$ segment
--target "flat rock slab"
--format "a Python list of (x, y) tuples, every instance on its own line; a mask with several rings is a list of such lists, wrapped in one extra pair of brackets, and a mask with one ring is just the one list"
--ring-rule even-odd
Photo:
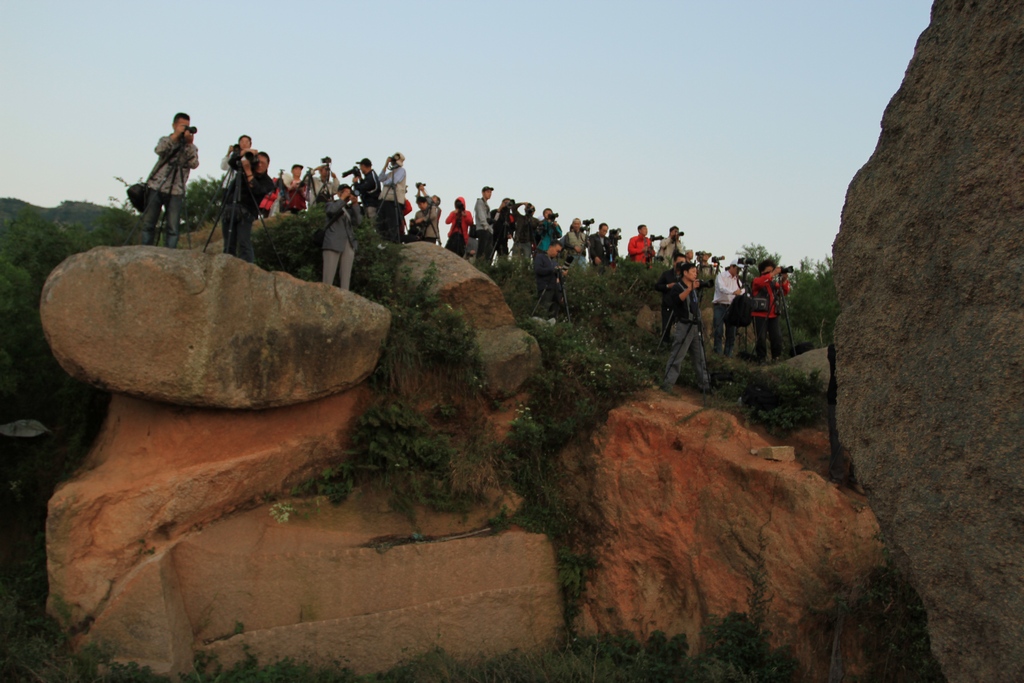
[(64, 369), (76, 378), (106, 390), (179, 405), (228, 408), (263, 408), (301, 403), (343, 391), (364, 380), (374, 369), (391, 322), (388, 310), (351, 292), (299, 280), (283, 273), (270, 273), (234, 257), (148, 247), (99, 248), (69, 257), (52, 272), (44, 286), (40, 307), (43, 326), (53, 353)]
[(927, 610), (931, 646), (948, 681), (1024, 681), (1024, 472), (1021, 441), (1024, 430), (1024, 323), (1021, 276), (1024, 271), (1024, 198), (1021, 112), (1024, 107), (1024, 3), (936, 1), (929, 26), (921, 36), (901, 87), (886, 108), (876, 152), (851, 181), (834, 250), (834, 276), (841, 307), (836, 329), (839, 428), (893, 555), (918, 591)]

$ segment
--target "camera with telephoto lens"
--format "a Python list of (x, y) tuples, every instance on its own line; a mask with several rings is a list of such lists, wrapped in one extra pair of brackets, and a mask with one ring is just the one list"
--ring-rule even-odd
[(621, 229), (611, 229), (608, 234), (609, 239), (617, 241), (621, 239)]
[(257, 155), (250, 150), (242, 154), (241, 149), (238, 145), (235, 145), (231, 155), (228, 160), (228, 163), (231, 168), (235, 170), (240, 170), (240, 162), (243, 158), (249, 161), (250, 165), (254, 168), (257, 163)]
[(548, 220), (553, 222), (554, 221), (559, 217), (559, 213), (551, 212), (549, 215)]
[(748, 257), (740, 257), (736, 259), (737, 265), (742, 266), (756, 266), (756, 260), (752, 258)]
[(353, 166), (353, 167), (345, 171), (342, 175), (342, 177), (348, 177), (354, 175), (359, 175), (361, 172), (357, 161)]
[(531, 217), (535, 214), (536, 208), (532, 206), (527, 206), (525, 209), (525, 215), (529, 217)]
[(582, 221), (582, 226), (587, 227), (591, 226), (595, 223), (595, 219), (590, 218), (592, 219), (587, 219)]
[(198, 130), (197, 127), (193, 126), (189, 126), (184, 129), (184, 132), (188, 132), (192, 134), (193, 135), (197, 134)]
[(780, 274), (782, 273), (786, 273), (791, 274), (795, 271), (793, 266), (789, 266), (787, 267), (780, 267)]
[(698, 280), (699, 285), (699, 289), (713, 289), (715, 286), (715, 282), (712, 278), (707, 280)]
[(666, 239), (665, 236), (656, 235), (651, 237), (650, 238), (651, 241), (657, 241)]
[(332, 161), (331, 157), (327, 156), (322, 158), (321, 157), (320, 163), (325, 165), (329, 165), (333, 162)]

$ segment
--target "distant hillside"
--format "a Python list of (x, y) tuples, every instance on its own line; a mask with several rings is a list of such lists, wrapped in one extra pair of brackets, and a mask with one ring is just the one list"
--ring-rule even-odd
[(64, 224), (79, 223), (90, 231), (94, 226), (94, 222), (103, 211), (105, 207), (87, 202), (71, 201), (62, 202), (59, 206), (52, 208), (37, 207), (22, 200), (11, 198), (1, 198), (0, 203), (0, 234), (6, 230), (6, 225), (24, 209), (29, 208), (36, 210), (43, 219)]

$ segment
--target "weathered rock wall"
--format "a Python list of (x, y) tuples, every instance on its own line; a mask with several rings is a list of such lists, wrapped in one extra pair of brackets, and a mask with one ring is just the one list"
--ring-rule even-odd
[[(802, 666), (802, 680), (817, 681), (828, 679), (831, 634), (823, 632), (823, 621), (811, 615), (835, 610), (835, 596), (863, 581), (882, 561), (876, 520), (866, 505), (843, 492), (797, 462), (770, 462), (750, 453), (775, 444), (744, 426), (731, 414), (701, 408), (698, 398), (669, 398), (652, 392), (613, 410), (595, 438), (591, 489), (581, 495), (593, 504), (590, 516), (604, 543), (596, 551), (598, 567), (586, 592), (583, 616), (587, 630), (602, 632), (630, 631), (644, 638), (657, 629), (670, 634), (685, 633), (692, 649), (700, 646), (700, 630), (709, 616), (748, 611), (748, 595), (761, 560), (769, 607), (767, 624), (777, 645), (791, 645)], [(854, 646), (846, 655), (855, 659), (859, 654)]]
[(836, 285), (842, 308), (836, 330), (840, 429), (888, 542), (928, 609), (932, 648), (950, 681), (1024, 681), (1024, 459), (1020, 454), (1024, 422), (1024, 298), (1024, 149), (1021, 120), (1024, 109), (1024, 2), (937, 0), (930, 25), (921, 36), (902, 85), (885, 111), (877, 149), (850, 185), (834, 252)]

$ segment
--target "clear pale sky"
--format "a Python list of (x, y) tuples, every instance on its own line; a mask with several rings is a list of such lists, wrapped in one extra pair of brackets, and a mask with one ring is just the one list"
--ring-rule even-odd
[(271, 172), (330, 155), (339, 173), (366, 155), (378, 167), (394, 151), (405, 153), (411, 182), (422, 181), (449, 206), (457, 195), (475, 200), (484, 184), (495, 186), (495, 199), (510, 197), (559, 211), (563, 227), (575, 216), (606, 221), (630, 237), (645, 222), (656, 236), (679, 224), (687, 246), (731, 257), (744, 243), (761, 242), (789, 263), (830, 254), (848, 183), (874, 150), (884, 107), (898, 89), (918, 38), (929, 22), (930, 3), (923, 0), (655, 2), (289, 2), (4, 2), (0, 36), (0, 194), (51, 207), (66, 199), (107, 203), (110, 196), (124, 197), (117, 175), (131, 181), (147, 175), (156, 158), (152, 150), (178, 110), (191, 114), (201, 163), (191, 177), (220, 176), (219, 160), (242, 132), (271, 155)]

